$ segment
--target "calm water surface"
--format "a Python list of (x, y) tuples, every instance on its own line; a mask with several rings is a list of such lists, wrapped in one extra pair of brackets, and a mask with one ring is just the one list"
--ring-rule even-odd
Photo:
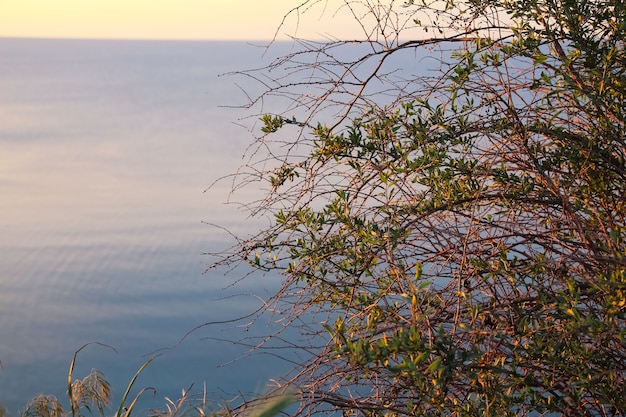
[[(80, 354), (76, 376), (83, 376), (92, 368), (100, 368), (111, 381), (119, 397), (128, 380), (153, 351), (176, 344), (186, 331), (201, 323), (229, 319), (249, 311), (258, 301), (245, 295), (251, 288), (225, 288), (234, 278), (219, 273), (203, 274), (209, 260), (201, 254), (223, 244), (225, 238), (203, 221), (238, 227), (243, 216), (224, 204), (228, 184), (203, 192), (216, 178), (234, 170), (249, 139), (247, 131), (234, 123), (242, 114), (219, 105), (240, 104), (246, 99), (230, 78), (217, 76), (225, 72), (259, 65), (262, 50), (240, 43), (35, 40), (0, 39), (0, 362), (0, 401), (15, 416), (36, 393), (64, 395), (67, 368), (75, 349), (92, 340), (113, 346), (119, 353), (94, 345)], [(208, 391), (228, 397), (227, 393), (258, 389), (270, 378), (278, 376), (286, 365), (252, 358), (221, 367), (241, 353), (243, 349), (218, 339), (239, 339), (235, 325), (205, 327), (155, 361), (140, 378), (137, 385), (158, 388), (156, 405), (160, 405), (164, 396), (175, 397), (194, 380), (199, 390), (206, 381)]]

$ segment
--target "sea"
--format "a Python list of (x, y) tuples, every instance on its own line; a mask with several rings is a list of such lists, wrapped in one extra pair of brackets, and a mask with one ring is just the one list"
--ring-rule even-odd
[(288, 371), (290, 364), (271, 355), (251, 354), (248, 349), (272, 326), (268, 318), (237, 320), (255, 310), (279, 282), (274, 278), (239, 281), (239, 271), (207, 270), (213, 259), (205, 254), (227, 248), (233, 242), (223, 228), (245, 234), (265, 224), (228, 203), (232, 183), (227, 178), (244, 162), (243, 155), (252, 138), (255, 117), (246, 108), (248, 89), (259, 88), (250, 79), (227, 74), (264, 65), (271, 59), (261, 43), (233, 42), (24, 39), (3, 38), (0, 43), (0, 402), (12, 417), (17, 417), (37, 394), (53, 395), (66, 403), (68, 369), (76, 353), (75, 380), (98, 368), (113, 387), (115, 407), (133, 376), (146, 361), (155, 358), (135, 381), (130, 397), (145, 389), (141, 404), (145, 410), (166, 405), (166, 398), (176, 401), (184, 388), (216, 401), (229, 400), (241, 393), (262, 393), (268, 382)]

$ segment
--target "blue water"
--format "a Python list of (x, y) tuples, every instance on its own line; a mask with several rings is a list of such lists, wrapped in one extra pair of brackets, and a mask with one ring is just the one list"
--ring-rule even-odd
[[(228, 286), (237, 276), (224, 276), (221, 270), (204, 273), (209, 261), (203, 253), (224, 245), (226, 236), (203, 222), (217, 223), (240, 231), (255, 225), (242, 222), (245, 215), (225, 204), (229, 182), (204, 192), (215, 179), (236, 169), (250, 137), (248, 131), (236, 123), (246, 111), (220, 107), (245, 103), (245, 97), (231, 77), (218, 77), (225, 72), (259, 66), (263, 50), (243, 43), (0, 39), (0, 362), (0, 401), (14, 417), (38, 392), (64, 396), (67, 370), (74, 351), (91, 340), (113, 346), (118, 352), (93, 344), (78, 356), (77, 377), (83, 377), (92, 368), (101, 369), (114, 386), (117, 400), (137, 368), (156, 350), (175, 345), (187, 331), (202, 323), (232, 319), (251, 311), (260, 301), (245, 294), (271, 292), (272, 282)], [(288, 365), (268, 358), (251, 357), (225, 365), (246, 352), (244, 348), (228, 341), (263, 332), (263, 328), (246, 331), (241, 322), (206, 326), (157, 359), (138, 380), (137, 387), (154, 386), (158, 392), (150, 406), (163, 405), (163, 396), (174, 398), (193, 381), (200, 392), (205, 382), (210, 396), (227, 398), (233, 393), (260, 390), (268, 380), (279, 376)]]

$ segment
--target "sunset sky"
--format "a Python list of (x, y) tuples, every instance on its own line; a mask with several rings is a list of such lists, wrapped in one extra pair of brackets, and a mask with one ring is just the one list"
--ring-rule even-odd
[[(136, 39), (192, 39), (251, 40), (272, 38), (284, 15), (296, 6), (302, 4), (304, 0), (0, 0), (0, 37), (109, 38)], [(289, 35), (311, 38), (321, 38), (331, 35), (341, 37), (357, 30), (353, 18), (335, 13), (341, 2), (329, 0), (326, 9), (322, 3), (299, 19), (293, 13), (277, 36), (283, 39)]]

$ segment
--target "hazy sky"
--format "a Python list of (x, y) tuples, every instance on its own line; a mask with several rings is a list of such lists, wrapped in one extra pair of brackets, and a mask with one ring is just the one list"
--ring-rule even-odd
[[(284, 15), (296, 6), (302, 4), (304, 0), (0, 0), (0, 37), (110, 38), (151, 39), (267, 39), (273, 37)], [(297, 36), (321, 38), (327, 35), (342, 36), (356, 30), (353, 19), (343, 19), (334, 13), (342, 2), (329, 0), (326, 10), (322, 7), (317, 7), (299, 20), (294, 13), (279, 33), (279, 38), (294, 34), (299, 24)]]

